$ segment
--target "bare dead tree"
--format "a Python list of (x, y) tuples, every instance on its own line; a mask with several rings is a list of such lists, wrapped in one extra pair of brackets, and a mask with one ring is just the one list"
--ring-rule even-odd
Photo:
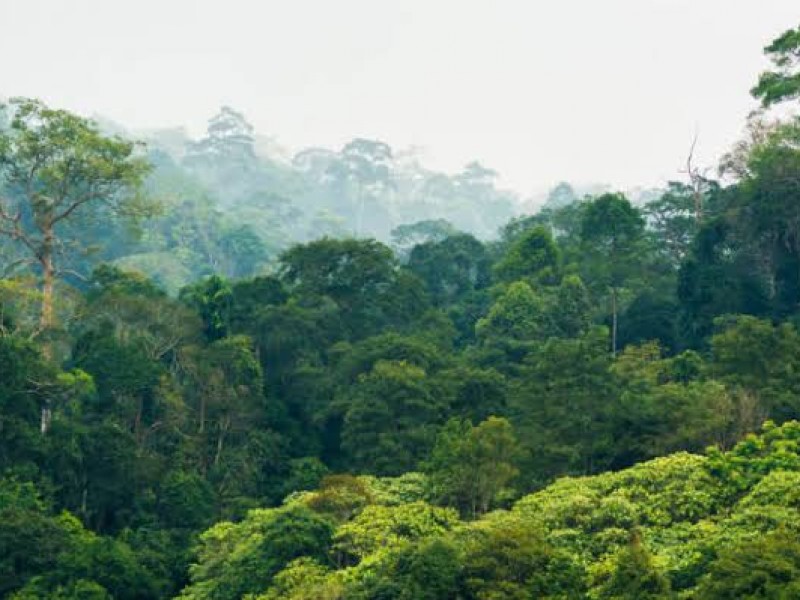
[(708, 189), (708, 168), (699, 168), (695, 163), (695, 153), (699, 137), (699, 133), (696, 131), (692, 140), (684, 169), (680, 171), (685, 174), (688, 178), (694, 202), (695, 219), (698, 225), (702, 222), (704, 209), (703, 202), (704, 196)]

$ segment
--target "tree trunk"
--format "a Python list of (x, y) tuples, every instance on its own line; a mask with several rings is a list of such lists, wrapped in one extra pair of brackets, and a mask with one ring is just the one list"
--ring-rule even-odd
[(137, 398), (136, 412), (134, 422), (134, 434), (138, 449), (142, 449), (143, 441), (142, 424), (144, 405), (143, 399), (141, 393), (140, 393)]
[(52, 416), (52, 413), (48, 403), (44, 402), (41, 407), (40, 426), (40, 430), (42, 434), (46, 434), (49, 429), (50, 424)]
[(204, 433), (206, 417), (206, 403), (205, 392), (201, 391), (200, 405), (199, 410), (199, 415), (198, 434), (202, 434)]
[[(44, 229), (44, 238), (39, 259), (42, 270), (42, 298), (40, 320), (40, 328), (45, 334), (45, 340), (42, 346), (42, 353), (47, 360), (52, 360), (54, 354), (51, 342), (48, 338), (48, 334), (54, 324), (54, 294), (55, 272), (53, 257), (54, 234), (52, 224)], [(51, 410), (47, 400), (41, 407), (40, 431), (43, 435), (47, 433), (51, 419)]]
[[(54, 234), (51, 226), (44, 231), (44, 238), (41, 251), (41, 255), (39, 259), (42, 270), (42, 298), (40, 320), (40, 325), (43, 331), (51, 329), (54, 323), (54, 295), (55, 273), (53, 258), (53, 248)], [(46, 354), (50, 350), (46, 346), (45, 350)]]
[(611, 293), (612, 309), (612, 329), (611, 333), (612, 341), (612, 356), (615, 357), (617, 352), (617, 336), (618, 322), (617, 291), (616, 287), (612, 287)]
[(224, 440), (228, 431), (230, 427), (230, 417), (226, 417), (220, 420), (220, 431), (217, 440), (217, 446), (215, 455), (213, 463), (215, 467), (218, 466), (220, 460), (222, 455), (223, 450)]
[(88, 481), (84, 481), (82, 486), (81, 501), (81, 505), (80, 512), (85, 523), (88, 521)]

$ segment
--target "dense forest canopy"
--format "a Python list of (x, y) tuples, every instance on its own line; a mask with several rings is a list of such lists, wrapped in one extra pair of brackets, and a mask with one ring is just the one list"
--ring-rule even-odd
[[(306, 149), (287, 161), (271, 153), (240, 112), (226, 106), (210, 120), (206, 136), (193, 140), (178, 130), (154, 134), (143, 145), (87, 119), (31, 99), (11, 99), (0, 116), (0, 596), (20, 599), (255, 599), (792, 598), (800, 596), (800, 122), (794, 114), (800, 91), (800, 28), (787, 31), (765, 48), (773, 68), (760, 76), (751, 94), (760, 101), (743, 138), (722, 161), (718, 175), (688, 167), (685, 178), (635, 200), (615, 190), (584, 194), (560, 183), (536, 212), (523, 212), (515, 196), (496, 187), (496, 173), (475, 161), (453, 176), (431, 171), (379, 141), (355, 138), (339, 151)], [(789, 109), (779, 120), (768, 111), (777, 104)]]

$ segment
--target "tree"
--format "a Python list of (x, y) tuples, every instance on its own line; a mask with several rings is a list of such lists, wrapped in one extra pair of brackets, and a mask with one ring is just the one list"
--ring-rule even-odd
[(415, 467), (433, 445), (436, 425), (440, 422), (445, 408), (442, 401), (436, 397), (425, 371), (404, 361), (388, 361), (382, 360), (377, 362), (369, 373), (358, 378), (357, 383), (342, 391), (337, 402), (343, 407), (343, 422), (341, 436), (341, 447), (351, 468), (383, 475), (398, 475)]
[(373, 494), (363, 478), (359, 478), (348, 474), (327, 475), (321, 480), (318, 490), (311, 495), (307, 502), (308, 506), (322, 515), (326, 515), (338, 522), (347, 521), (362, 510), (366, 505), (371, 504), (374, 500)]
[(476, 326), (478, 337), (484, 340), (498, 343), (515, 342), (529, 342), (536, 341), (545, 329), (544, 317), (545, 309), (544, 300), (533, 291), (529, 284), (523, 281), (518, 281), (511, 284), (492, 306), (485, 318), (479, 320)]
[(586, 207), (581, 222), (581, 235), (588, 269), (586, 275), (600, 281), (609, 290), (611, 317), (611, 345), (612, 355), (616, 355), (617, 349), (619, 299), (619, 291), (641, 260), (642, 240), (644, 232), (644, 220), (637, 209), (621, 194), (605, 194), (590, 201)]
[(616, 393), (613, 377), (609, 371), (611, 357), (607, 350), (608, 332), (606, 328), (595, 328), (587, 332), (583, 337), (574, 339), (551, 338), (528, 356), (518, 378), (514, 383), (510, 400), (511, 413), (527, 453), (523, 471), (528, 482), (545, 481), (557, 474), (584, 474), (596, 472), (609, 464), (612, 447), (611, 430), (608, 415)]
[[(495, 185), (499, 175), (496, 171), (481, 164), (477, 161), (471, 161), (463, 167), (462, 171), (452, 178), (453, 190), (456, 197), (463, 200), (453, 205), (450, 209), (452, 215), (450, 219), (459, 228), (466, 231), (473, 231), (481, 237), (486, 237), (495, 233), (496, 229), (500, 225), (512, 215), (514, 210), (514, 198), (509, 194), (496, 189)], [(474, 218), (482, 213), (484, 218), (480, 221)], [(475, 210), (478, 206), (481, 210)]]
[(289, 297), (278, 278), (271, 276), (262, 276), (249, 279), (232, 282), (231, 328), (237, 332), (248, 332), (259, 310), (267, 306), (283, 305)]
[(115, 267), (104, 265), (94, 271), (90, 280), (91, 286), (87, 294), (87, 309), (78, 321), (76, 330), (84, 334), (97, 333), (112, 335), (120, 344), (140, 345), (141, 349), (151, 361), (161, 361), (174, 367), (177, 352), (181, 346), (200, 339), (201, 321), (194, 312), (174, 299), (169, 297), (150, 280), (138, 273), (124, 271)]
[(572, 186), (566, 182), (560, 182), (548, 192), (548, 195), (543, 208), (554, 209), (559, 209), (569, 205), (576, 201), (578, 197)]
[(266, 594), (256, 597), (255, 600), (340, 600), (343, 596), (343, 587), (342, 583), (329, 577), (331, 570), (315, 560), (306, 557), (302, 557), (293, 561), (275, 576), (272, 585)]
[(265, 591), (272, 581), (273, 576), (295, 559), (304, 556), (323, 561), (333, 533), (333, 525), (328, 519), (301, 505), (294, 504), (276, 509), (260, 509), (250, 511), (240, 523), (220, 522), (201, 535), (196, 550), (197, 559), (189, 571), (190, 583), (178, 597), (184, 600), (236, 600), (247, 595)]
[(677, 267), (681, 263), (688, 253), (699, 224), (695, 212), (694, 190), (688, 185), (676, 182), (670, 182), (668, 190), (657, 199), (646, 204), (644, 208), (644, 214), (648, 220), (648, 224), (658, 244), (658, 251), (665, 255), (671, 265)]
[(123, 335), (117, 336), (112, 328), (105, 323), (100, 327), (82, 336), (75, 348), (74, 363), (90, 374), (99, 387), (98, 401), (84, 408), (104, 417), (111, 416), (120, 425), (134, 434), (139, 441), (143, 441), (145, 432), (157, 419), (157, 387), (165, 369), (158, 359), (148, 355), (144, 337), (132, 336), (129, 340)]
[(211, 487), (207, 480), (194, 473), (179, 471), (172, 471), (165, 476), (161, 482), (158, 501), (159, 511), (159, 517), (166, 527), (181, 527), (195, 529), (206, 527), (211, 524), (214, 514), (214, 495)]
[(619, 345), (623, 348), (629, 344), (657, 340), (663, 348), (669, 351), (676, 351), (679, 346), (678, 328), (676, 316), (679, 311), (679, 307), (673, 299), (665, 294), (660, 294), (650, 290), (646, 290), (635, 297), (625, 309), (622, 321), (619, 326), (618, 337)]
[(800, 547), (797, 541), (796, 535), (784, 530), (780, 530), (751, 539), (742, 540), (732, 546), (720, 549), (718, 556), (710, 566), (707, 575), (701, 583), (696, 597), (702, 600), (723, 600), (767, 598), (796, 598), (800, 592)]
[(470, 422), (451, 419), (440, 431), (430, 458), (426, 465), (435, 491), (441, 501), (455, 506), (474, 519), (488, 511), (507, 489), (508, 485), (519, 472), (515, 464), (520, 456), (521, 451), (510, 422), (504, 418), (490, 417), (475, 427)]
[(716, 319), (718, 331), (710, 338), (713, 357), (712, 372), (734, 389), (740, 389), (755, 397), (760, 415), (780, 421), (800, 418), (800, 404), (797, 399), (800, 394), (800, 379), (798, 375), (800, 352), (800, 334), (791, 324), (784, 323), (776, 327), (769, 322), (750, 316), (743, 315), (735, 317), (721, 318)]
[(578, 275), (568, 275), (563, 278), (548, 309), (549, 317), (549, 324), (553, 329), (554, 334), (564, 337), (579, 337), (588, 331), (591, 321), (591, 304), (587, 289)]
[(133, 214), (144, 206), (138, 193), (141, 183), (149, 168), (145, 161), (137, 156), (135, 145), (119, 138), (104, 136), (94, 123), (63, 110), (50, 109), (39, 101), (27, 99), (14, 99), (10, 104), (12, 115), (10, 128), (0, 132), (0, 174), (3, 186), (0, 195), (0, 235), (11, 238), (22, 246), (41, 272), (42, 280), (41, 328), (46, 331), (54, 326), (54, 282), (66, 272), (57, 259), (73, 244), (80, 245), (80, 236), (66, 227), (70, 221), (92, 212), (96, 215), (104, 210), (111, 214)]
[(773, 70), (762, 73), (757, 84), (751, 91), (755, 98), (760, 99), (763, 107), (768, 108), (776, 104), (797, 99), (800, 95), (800, 27), (785, 31), (763, 50), (773, 64)]
[(0, 469), (22, 469), (43, 452), (42, 441), (37, 433), (41, 415), (57, 389), (54, 370), (43, 361), (38, 350), (32, 343), (6, 336), (0, 336), (0, 411)]
[(333, 537), (333, 548), (339, 565), (355, 564), (382, 548), (402, 545), (407, 541), (415, 541), (441, 535), (452, 529), (460, 523), (455, 510), (430, 505), (422, 501), (402, 503), (398, 506), (385, 506), (378, 504), (368, 505), (354, 518), (338, 528)]
[(461, 566), (460, 548), (449, 539), (442, 537), (431, 537), (416, 544), (402, 548), (397, 554), (390, 571), (376, 581), (370, 581), (373, 587), (363, 594), (367, 597), (395, 597), (399, 600), (434, 600), (459, 597), (458, 589)]
[(331, 176), (339, 180), (340, 184), (346, 188), (355, 185), (355, 206), (353, 210), (355, 218), (355, 226), (354, 233), (355, 237), (361, 237), (364, 233), (364, 219), (366, 203), (368, 197), (375, 199), (382, 192), (392, 186), (391, 177), (392, 149), (388, 145), (380, 141), (357, 138), (345, 145), (340, 154), (340, 160), (332, 164), (328, 170)]
[(237, 163), (241, 166), (247, 166), (255, 161), (254, 140), (253, 136), (254, 130), (241, 113), (228, 106), (222, 106), (218, 113), (208, 120), (207, 136), (199, 141), (190, 145), (187, 151), (186, 161), (190, 163), (199, 161), (203, 164), (212, 161)]
[(757, 269), (756, 273), (769, 299), (773, 313), (781, 318), (798, 310), (797, 298), (800, 293), (800, 212), (796, 200), (800, 187), (800, 121), (796, 120), (775, 129), (763, 143), (753, 148), (748, 158), (749, 175), (741, 181), (736, 188), (732, 204), (732, 225), (744, 253), (751, 255)]
[[(164, 583), (145, 567), (126, 543), (109, 537), (100, 537), (85, 529), (75, 517), (66, 512), (56, 515), (38, 493), (34, 485), (3, 478), (0, 482), (0, 594), (26, 600), (39, 598), (116, 598), (131, 600), (138, 598), (159, 596)], [(63, 594), (67, 590), (73, 591), (76, 595)]]
[(723, 218), (714, 218), (705, 222), (694, 239), (690, 253), (681, 266), (678, 275), (678, 286), (677, 293), (680, 304), (682, 334), (692, 347), (700, 347), (706, 338), (714, 332), (714, 319), (725, 314), (740, 314), (765, 315), (769, 313), (769, 299), (760, 276), (757, 261), (750, 252), (743, 251), (742, 244), (736, 235), (733, 224)]
[(659, 345), (653, 341), (638, 346), (630, 345), (619, 354), (611, 370), (615, 377), (618, 391), (609, 408), (610, 420), (614, 431), (614, 468), (627, 466), (643, 460), (678, 450), (700, 451), (711, 445), (727, 447), (731, 436), (739, 432), (735, 399), (719, 381), (703, 379), (700, 375), (703, 365), (699, 355), (691, 351), (669, 359), (661, 359)]
[(670, 584), (668, 579), (657, 570), (649, 553), (642, 543), (641, 534), (635, 528), (631, 533), (629, 544), (619, 552), (615, 558), (610, 577), (599, 588), (597, 597), (610, 600), (656, 600), (670, 597)]
[(0, 563), (0, 594), (5, 596), (23, 585), (29, 577), (51, 570), (56, 565), (56, 558), (68, 543), (68, 533), (62, 522), (48, 517), (45, 503), (32, 483), (21, 483), (15, 480), (1, 479), (0, 484)]
[(407, 255), (416, 245), (432, 242), (434, 243), (443, 241), (448, 237), (459, 233), (448, 220), (439, 218), (441, 219), (433, 219), (423, 220), (412, 223), (402, 224), (394, 228), (391, 232), (392, 245), (401, 256)]
[(467, 598), (484, 598), (511, 599), (561, 597), (582, 597), (584, 584), (582, 568), (572, 556), (553, 547), (545, 538), (545, 532), (535, 523), (516, 514), (511, 514), (486, 523), (473, 529), (473, 534), (466, 542), (462, 561), (463, 579)]
[(231, 277), (240, 277), (251, 276), (266, 263), (268, 253), (264, 243), (251, 224), (243, 224), (230, 228), (223, 232), (219, 241), (220, 248), (223, 252), (224, 259), (220, 267), (225, 274)]
[(408, 269), (417, 276), (426, 284), (427, 290), (435, 304), (439, 306), (448, 306), (454, 304), (470, 292), (487, 287), (490, 280), (490, 258), (484, 245), (470, 234), (452, 234), (441, 240), (433, 240), (416, 245), (411, 251), (408, 262)]
[(481, 422), (492, 416), (506, 416), (508, 412), (507, 406), (508, 380), (497, 370), (490, 368), (482, 368), (467, 364), (459, 364), (454, 367), (442, 370), (437, 373), (437, 380), (442, 383), (443, 391), (450, 398), (449, 409), (449, 414), (462, 419), (468, 419), (474, 422)]
[(239, 437), (246, 424), (258, 419), (263, 403), (263, 374), (249, 338), (240, 335), (219, 339), (205, 348), (188, 348), (184, 360), (197, 400), (197, 430), (199, 434), (209, 434), (208, 458), (203, 457), (202, 468), (219, 467), (227, 444)]
[(512, 282), (523, 278), (533, 282), (554, 283), (557, 279), (560, 257), (559, 251), (553, 240), (549, 229), (543, 226), (536, 226), (520, 235), (512, 244), (506, 254), (494, 267), (494, 272), (501, 281)]
[(334, 239), (325, 238), (306, 244), (294, 246), (281, 255), (281, 279), (294, 294), (308, 304), (328, 297), (340, 310), (343, 323), (355, 338), (374, 334), (386, 328), (403, 328), (414, 317), (424, 312), (427, 307), (427, 299), (421, 282), (411, 274), (400, 270), (390, 249), (376, 240)]
[(229, 283), (224, 279), (215, 274), (205, 279), (182, 289), (179, 296), (181, 300), (196, 311), (203, 321), (205, 335), (208, 341), (212, 342), (220, 339), (227, 335), (230, 323), (233, 293)]

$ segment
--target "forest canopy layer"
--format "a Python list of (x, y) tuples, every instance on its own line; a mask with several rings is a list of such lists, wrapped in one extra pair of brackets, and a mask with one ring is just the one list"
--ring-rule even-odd
[(453, 176), (430, 171), (382, 143), (358, 138), (338, 152), (311, 149), (278, 161), (239, 113), (227, 107), (211, 120), (202, 140), (164, 131), (141, 144), (105, 126), (34, 99), (11, 98), (0, 112), (0, 596), (20, 599), (271, 599), (800, 598), (800, 119), (770, 117), (776, 104), (794, 114), (800, 91), (800, 29), (790, 29), (765, 48), (772, 65), (751, 91), (761, 106), (715, 176), (688, 161), (685, 178), (641, 198), (606, 190), (585, 194), (561, 183), (536, 212), (524, 211), (512, 195), (496, 188), (495, 173), (475, 162)]

